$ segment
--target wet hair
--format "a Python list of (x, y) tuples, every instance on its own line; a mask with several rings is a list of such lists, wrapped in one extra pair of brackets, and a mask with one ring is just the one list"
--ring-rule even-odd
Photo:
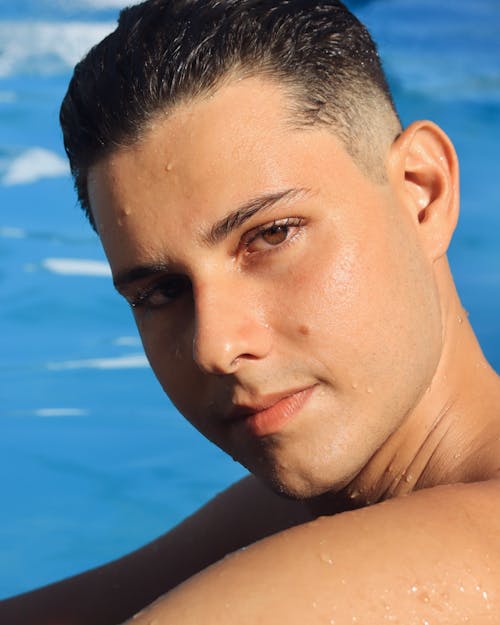
[(355, 161), (371, 175), (381, 176), (382, 150), (377, 148), (393, 140), (400, 126), (375, 45), (366, 29), (342, 3), (336, 0), (148, 0), (121, 12), (116, 30), (93, 48), (77, 65), (61, 107), (60, 119), (66, 149), (80, 204), (94, 227), (87, 187), (89, 169), (112, 152), (140, 140), (154, 119), (181, 104), (211, 93), (231, 79), (260, 76), (284, 86), (290, 96), (293, 123), (303, 127), (325, 124), (331, 126)]

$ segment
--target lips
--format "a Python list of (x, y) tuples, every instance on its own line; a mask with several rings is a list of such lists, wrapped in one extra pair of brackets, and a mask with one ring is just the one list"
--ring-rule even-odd
[(258, 437), (262, 437), (274, 434), (279, 431), (299, 413), (314, 391), (316, 385), (266, 396), (259, 401), (251, 405), (238, 405), (231, 411), (229, 418), (232, 423), (242, 423), (250, 433)]

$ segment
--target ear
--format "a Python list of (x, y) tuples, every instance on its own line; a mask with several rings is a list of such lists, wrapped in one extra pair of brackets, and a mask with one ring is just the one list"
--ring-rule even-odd
[(390, 182), (404, 208), (408, 210), (431, 260), (436, 260), (445, 255), (458, 219), (459, 207), (459, 171), (457, 155), (451, 141), (441, 128), (429, 121), (417, 121), (410, 125), (396, 140), (391, 147), (388, 162), (388, 174)]

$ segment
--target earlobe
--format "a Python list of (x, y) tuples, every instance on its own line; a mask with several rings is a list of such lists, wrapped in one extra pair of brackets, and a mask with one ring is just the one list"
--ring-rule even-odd
[(388, 163), (388, 173), (390, 181), (404, 207), (408, 210), (419, 232), (420, 237), (432, 260), (436, 260), (445, 254), (457, 222), (459, 209), (459, 174), (458, 161), (453, 144), (441, 128), (429, 121), (417, 121), (412, 124), (399, 136), (391, 147)]

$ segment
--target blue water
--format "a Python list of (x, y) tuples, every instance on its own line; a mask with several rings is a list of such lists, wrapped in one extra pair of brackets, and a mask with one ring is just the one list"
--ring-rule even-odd
[[(115, 0), (0, 0), (0, 321), (2, 326), (0, 356), (0, 472), (2, 479), (2, 511), (0, 525), (0, 597), (66, 576), (123, 553), (158, 535), (244, 471), (189, 428), (164, 397), (147, 366), (128, 309), (112, 289), (100, 245), (76, 205), (63, 154), (57, 121), (58, 107), (74, 63), (86, 49), (110, 30), (120, 3)], [(372, 30), (379, 45), (404, 122), (427, 116), (442, 125), (456, 143), (462, 165), (462, 217), (449, 255), (461, 294), (488, 357), (500, 371), (500, 146), (500, 5), (497, 0), (456, 0), (448, 4), (427, 0), (381, 0), (350, 3)]]

